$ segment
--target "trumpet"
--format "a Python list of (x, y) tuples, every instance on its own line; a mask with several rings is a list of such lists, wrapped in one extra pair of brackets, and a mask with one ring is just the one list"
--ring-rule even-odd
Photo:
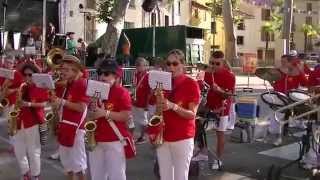
[(21, 110), (22, 96), (23, 88), (25, 87), (26, 83), (22, 83), (24, 84), (21, 84), (18, 92), (17, 93), (17, 97), (15, 106), (13, 111), (9, 112), (8, 125), (8, 132), (10, 136), (14, 136), (17, 132), (17, 119)]
[(89, 113), (87, 113), (87, 118), (86, 116), (87, 121), (84, 126), (85, 127), (86, 135), (86, 145), (89, 151), (93, 151), (97, 144), (95, 137), (95, 132), (97, 128), (97, 120), (96, 120), (92, 118), (92, 114), (95, 110), (98, 104), (98, 102), (101, 96), (99, 92), (95, 92), (95, 94), (91, 99), (91, 101), (89, 107)]
[(148, 133), (151, 144), (157, 147), (161, 146), (163, 143), (164, 121), (163, 118), (162, 99), (163, 93), (163, 87), (162, 83), (158, 83), (156, 87), (155, 93), (156, 97), (156, 110), (155, 114), (149, 121), (147, 127), (147, 133)]

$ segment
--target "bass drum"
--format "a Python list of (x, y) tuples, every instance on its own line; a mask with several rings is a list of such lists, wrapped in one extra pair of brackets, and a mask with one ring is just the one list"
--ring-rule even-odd
[(309, 95), (308, 94), (306, 91), (302, 90), (295, 89), (297, 90), (291, 90), (288, 92), (288, 96), (291, 101), (296, 102), (306, 100), (312, 97)]
[(267, 92), (263, 93), (260, 95), (263, 102), (269, 105), (271, 109), (275, 110), (282, 107), (287, 106), (289, 103), (290, 102), (288, 97), (284, 94), (280, 92), (274, 91), (269, 91), (271, 92)]
[[(296, 90), (291, 90), (288, 92), (288, 96), (290, 100), (292, 103), (301, 101), (306, 100), (311, 98), (311, 96), (306, 91), (295, 89)], [(308, 111), (312, 110), (312, 109), (311, 105), (306, 102), (306, 103), (299, 105), (298, 105), (292, 109), (295, 115), (298, 115)], [(310, 116), (313, 117), (314, 115)]]

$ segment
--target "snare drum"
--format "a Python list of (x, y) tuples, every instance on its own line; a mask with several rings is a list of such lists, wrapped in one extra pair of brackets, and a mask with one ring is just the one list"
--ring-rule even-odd
[(270, 108), (275, 109), (282, 107), (283, 107), (289, 104), (289, 100), (287, 96), (284, 94), (280, 92), (274, 91), (269, 91), (271, 92), (267, 92), (260, 94), (262, 101), (270, 106)]
[(306, 91), (295, 89), (297, 90), (291, 90), (288, 92), (288, 96), (291, 101), (296, 102), (306, 100), (311, 98), (310, 94), (309, 96), (308, 93)]

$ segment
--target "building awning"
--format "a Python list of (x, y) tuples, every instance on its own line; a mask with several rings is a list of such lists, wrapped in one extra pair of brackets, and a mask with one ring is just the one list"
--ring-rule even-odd
[(240, 10), (235, 10), (233, 11), (234, 15), (243, 17), (245, 19), (254, 19), (255, 17), (256, 16), (252, 15)]
[(203, 10), (210, 11), (211, 11), (211, 8), (210, 8), (205, 5), (199, 3), (195, 1), (192, 1), (191, 3), (192, 7), (195, 7)]

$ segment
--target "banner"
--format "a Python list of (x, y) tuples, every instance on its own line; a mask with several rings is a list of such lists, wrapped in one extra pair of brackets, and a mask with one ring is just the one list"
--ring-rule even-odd
[(242, 60), (243, 72), (246, 73), (255, 73), (255, 71), (257, 67), (257, 54), (253, 53), (244, 53), (243, 57), (242, 55)]

